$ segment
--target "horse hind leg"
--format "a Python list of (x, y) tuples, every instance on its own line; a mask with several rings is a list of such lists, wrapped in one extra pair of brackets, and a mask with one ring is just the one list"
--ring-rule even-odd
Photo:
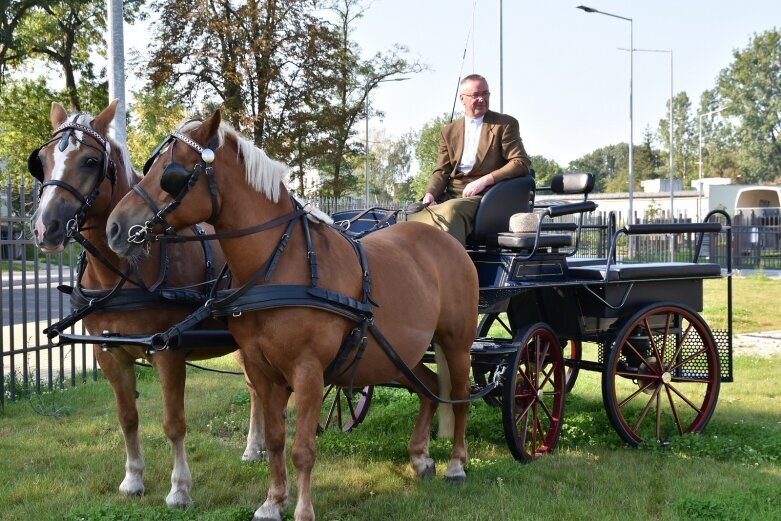
[[(461, 342), (455, 341), (443, 342), (442, 354), (450, 376), (451, 388), (450, 394), (453, 400), (466, 400), (469, 395), (469, 375), (471, 363), (469, 348), (472, 341), (471, 337)], [(467, 459), (467, 454), (465, 438), (466, 425), (469, 403), (465, 401), (452, 405), (454, 415), (453, 432), (453, 446), (449, 463), (445, 473), (445, 479), (452, 482), (461, 483), (467, 478), (464, 469)], [(466, 345), (464, 348), (453, 349), (454, 346)], [(445, 350), (443, 346), (450, 346), (450, 349)]]
[[(248, 390), (250, 402), (250, 414), (249, 425), (246, 448), (241, 458), (242, 461), (261, 461), (265, 459), (264, 425), (261, 402), (257, 392), (250, 382), (245, 372), (245, 380)], [(244, 363), (241, 351), (238, 350), (234, 352), (234, 358), (244, 370)]]
[(126, 457), (124, 478), (119, 486), (119, 494), (126, 496), (141, 496), (144, 492), (144, 486), (143, 482), (145, 467), (140, 441), (139, 430), (139, 420), (136, 402), (137, 393), (135, 369), (131, 360), (120, 359), (96, 346), (94, 350), (96, 358), (103, 372), (113, 389), (116, 402), (118, 420), (124, 437)]
[(288, 492), (288, 486), (287, 470), (285, 458), (285, 411), (290, 394), (286, 387), (270, 383), (261, 378), (254, 380), (259, 397), (263, 400), (262, 410), (265, 427), (265, 440), (269, 466), (269, 479), (270, 483), (266, 500), (256, 511), (253, 517), (253, 521), (282, 521), (282, 511), (287, 504)]
[(192, 504), (190, 493), (192, 482), (192, 476), (187, 462), (186, 451), (184, 442), (186, 431), (184, 408), (184, 396), (186, 372), (184, 355), (177, 352), (169, 351), (154, 355), (153, 362), (158, 371), (163, 395), (163, 429), (171, 445), (173, 460), (173, 467), (171, 477), (171, 489), (165, 500), (168, 507), (186, 507)]
[[(441, 346), (437, 343), (433, 343), (435, 358), (437, 369), (437, 376), (440, 393), (440, 397), (446, 400), (450, 399), (451, 384), (449, 369)], [(452, 404), (441, 403), (438, 405), (439, 419), (439, 424), (437, 437), (441, 439), (452, 439), (454, 431), (455, 417)]]
[[(420, 407), (414, 428), (407, 447), (410, 463), (410, 467), (417, 477), (424, 479), (432, 478), (435, 474), (435, 465), (433, 460), (429, 455), (430, 430), (434, 415), (437, 409), (437, 403), (427, 398), (418, 392)], [(417, 378), (430, 390), (436, 395), (439, 391), (436, 375), (426, 365), (420, 364), (412, 369)], [(400, 377), (398, 382), (412, 390), (416, 390), (415, 386), (404, 377)]]

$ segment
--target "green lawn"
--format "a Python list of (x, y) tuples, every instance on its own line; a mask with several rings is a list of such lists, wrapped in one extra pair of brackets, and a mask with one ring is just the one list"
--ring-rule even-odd
[[(406, 444), (412, 428), (418, 401), (404, 390), (379, 388), (366, 420), (350, 433), (329, 431), (319, 437), (313, 494), (319, 521), (399, 520), (475, 521), (542, 520), (781, 520), (781, 356), (764, 359), (736, 357), (734, 367), (735, 382), (722, 384), (717, 409), (705, 433), (675, 439), (668, 448), (647, 444), (628, 449), (611, 428), (602, 405), (599, 374), (582, 371), (567, 404), (559, 450), (531, 464), (521, 465), (510, 457), (502, 433), (500, 411), (480, 401), (471, 406), (468, 431), (470, 458), (467, 484), (451, 487), (441, 479), (449, 450), (449, 441), (433, 441), (432, 454), (438, 465), (439, 477), (421, 483), (407, 471)], [(121, 498), (116, 491), (123, 474), (124, 452), (109, 385), (103, 381), (6, 404), (0, 411), (0, 520), (126, 521), (248, 520), (264, 498), (268, 481), (267, 465), (240, 463), (246, 432), (248, 401), (242, 378), (189, 369), (187, 394), (188, 456), (194, 480), (194, 506), (187, 510), (169, 510), (163, 502), (170, 485), (170, 451), (161, 426), (161, 403), (156, 374), (148, 368), (138, 368), (142, 435), (147, 466), (144, 498)], [(781, 281), (757, 277), (735, 280), (736, 332), (781, 329), (781, 320), (776, 312)], [(716, 314), (713, 303), (724, 281), (707, 281), (705, 316)], [(294, 470), (290, 464), (291, 494), (295, 489)], [(209, 363), (224, 367), (233, 363), (224, 359)], [(295, 415), (292, 410), (288, 420), (291, 433)], [(292, 519), (292, 504), (283, 519)]]

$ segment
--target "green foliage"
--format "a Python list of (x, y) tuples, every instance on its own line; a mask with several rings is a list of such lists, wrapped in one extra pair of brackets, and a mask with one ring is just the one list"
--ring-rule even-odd
[(733, 53), (734, 61), (719, 74), (717, 94), (725, 110), (723, 115), (736, 117), (739, 121), (736, 130), (736, 138), (739, 148), (739, 162), (745, 173), (744, 181), (751, 182), (773, 181), (781, 176), (781, 126), (778, 121), (781, 116), (781, 30), (773, 29), (753, 37), (746, 48)]
[(555, 160), (548, 159), (542, 156), (536, 155), (538, 156), (531, 156), (531, 165), (535, 172), (535, 177), (537, 186), (549, 186), (552, 177), (563, 170)]
[(411, 184), (411, 189), (414, 194), (416, 199), (422, 198), (425, 193), (425, 189), (432, 173), (436, 166), (436, 162), (438, 157), (440, 134), (443, 127), (450, 123), (450, 116), (446, 112), (426, 123), (420, 131), (418, 141), (415, 147), (415, 155), (419, 168), (417, 173), (413, 177)]
[(568, 170), (578, 172), (590, 172), (594, 174), (596, 179), (594, 192), (626, 192), (628, 188), (628, 144), (619, 144), (601, 148), (570, 163)]
[(141, 166), (145, 163), (156, 146), (184, 121), (187, 115), (184, 106), (176, 102), (174, 93), (168, 89), (159, 88), (148, 92), (134, 92), (134, 103), (129, 107), (129, 111), (132, 115), (128, 129), (128, 148), (131, 153), (132, 164)]

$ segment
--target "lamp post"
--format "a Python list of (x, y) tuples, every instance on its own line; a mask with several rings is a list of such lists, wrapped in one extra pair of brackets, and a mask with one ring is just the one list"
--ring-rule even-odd
[[(630, 23), (630, 77), (629, 110), (630, 130), (629, 153), (629, 216), (628, 221), (631, 225), (633, 218), (633, 191), (634, 177), (633, 154), (633, 56), (634, 52), (633, 41), (633, 19), (605, 12), (589, 7), (581, 5), (576, 7), (588, 13), (597, 13), (627, 21)], [(629, 241), (631, 253), (631, 235)]]
[(364, 204), (365, 208), (369, 208), (369, 123), (370, 115), (369, 110), (370, 106), (369, 101), (369, 94), (370, 86), (375, 86), (381, 82), (402, 81), (411, 79), (406, 77), (398, 78), (393, 78), (379, 79), (375, 77), (371, 77), (365, 84), (365, 111), (366, 115), (365, 120), (365, 185)]
[(698, 135), (699, 139), (698, 156), (698, 166), (699, 180), (697, 206), (697, 220), (701, 220), (701, 208), (703, 192), (703, 171), (702, 150), (703, 146), (702, 129), (702, 118), (708, 116), (718, 113), (724, 110), (727, 107), (721, 107), (699, 115), (698, 116)]

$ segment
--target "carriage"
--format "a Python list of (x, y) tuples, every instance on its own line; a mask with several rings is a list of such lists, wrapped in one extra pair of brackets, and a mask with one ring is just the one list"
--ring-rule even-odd
[[(577, 257), (584, 230), (582, 215), (597, 208), (587, 197), (595, 184), (592, 174), (557, 174), (548, 187), (536, 188), (533, 177), (505, 181), (484, 196), (467, 247), (478, 271), (480, 283), (479, 324), (471, 351), (474, 386), (482, 389), (497, 379), (501, 384), (483, 398), (491, 405), (501, 407), (504, 433), (510, 451), (517, 460), (531, 461), (556, 447), (564, 416), (565, 395), (573, 388), (580, 370), (601, 372), (603, 404), (609, 419), (619, 436), (632, 447), (650, 439), (665, 444), (674, 436), (704, 430), (716, 406), (720, 383), (732, 381), (731, 263), (727, 246), (726, 267), (702, 260), (703, 243), (722, 233), (729, 245), (731, 237), (729, 216), (721, 211), (711, 212), (702, 223), (636, 224), (617, 229), (612, 214), (603, 230), (609, 239), (605, 258)], [(693, 237), (695, 245), (693, 258), (688, 262), (616, 262), (616, 249), (628, 236), (661, 235)], [(334, 424), (347, 432), (365, 418), (373, 391), (366, 387), (357, 393), (357, 400), (336, 404), (332, 398), (324, 415), (325, 425)], [(727, 277), (723, 323), (727, 329), (712, 331), (702, 317), (704, 280)], [(371, 229), (386, 219), (381, 210), (344, 212), (334, 216), (353, 230)], [(535, 229), (517, 233), (507, 231), (512, 214), (519, 213), (537, 214)], [(581, 200), (562, 204), (557, 200), (534, 202), (536, 193), (543, 190)], [(574, 222), (555, 218), (575, 215)], [(592, 347), (584, 355), (584, 344)]]
[[(234, 133), (223, 133), (218, 114), (172, 133), (148, 162), (152, 172), (114, 208), (105, 226), (110, 247), (123, 256), (143, 250), (149, 242), (169, 243), (220, 239), (234, 283), (224, 285), (226, 270), (192, 314), (163, 331), (129, 335), (108, 330), (98, 335), (73, 335), (56, 326), (49, 332), (53, 343), (91, 342), (108, 351), (126, 345), (141, 347), (147, 356), (218, 346), (224, 350), (241, 345), (247, 378), (263, 401), (270, 466), (284, 466), (284, 434), (277, 411), (295, 389), (299, 416), (293, 457), (300, 474), (296, 519), (312, 519), (309, 478), (314, 460), (313, 442), (307, 437), (335, 422), (344, 431), (358, 425), (368, 410), (374, 384), (403, 385), (421, 395), (421, 412), (409, 445), (411, 465), (421, 477), (434, 472), (428, 453), (428, 430), (436, 400), (452, 403), (457, 411), (453, 451), (445, 476), (454, 481), (463, 481), (465, 413), (468, 401), (480, 398), (501, 408), (505, 435), (511, 454), (520, 461), (531, 461), (556, 448), (564, 419), (565, 396), (581, 370), (601, 372), (604, 407), (615, 430), (630, 446), (652, 440), (665, 444), (672, 436), (704, 430), (715, 410), (721, 381), (731, 381), (731, 265), (727, 246), (727, 269), (701, 258), (702, 245), (722, 233), (731, 241), (729, 216), (713, 211), (702, 223), (608, 226), (609, 248), (601, 258), (576, 258), (584, 228), (582, 215), (597, 208), (588, 198), (595, 181), (590, 174), (558, 174), (546, 190), (580, 200), (562, 205), (538, 201), (533, 176), (505, 181), (488, 191), (482, 200), (465, 253), (450, 237), (418, 224), (392, 224), (394, 215), (374, 210), (335, 216), (338, 224), (308, 223), (312, 212), (295, 200), (279, 196), (280, 167)], [(696, 248), (689, 262), (617, 262), (620, 241), (647, 234), (696, 237)], [(727, 277), (726, 331), (713, 332), (702, 317), (704, 280)], [(425, 347), (443, 339), (462, 344), (444, 355), (453, 378), (452, 399), (438, 397), (430, 366), (436, 359)], [(226, 173), (247, 169), (245, 182), (263, 195), (264, 219), (241, 210), (237, 201), (250, 191), (230, 186)], [(278, 519), (286, 497), (285, 476), (273, 472), (269, 497), (256, 514), (257, 519)], [(303, 342), (324, 342), (342, 339), (337, 353), (331, 345), (326, 353), (274, 352), (269, 345), (301, 346)], [(216, 234), (175, 235), (185, 225), (207, 220), (215, 225)], [(533, 229), (509, 233), (508, 222), (517, 214), (535, 215)], [(228, 318), (229, 330), (203, 330), (199, 325), (213, 317)], [(417, 270), (437, 279), (438, 296), (432, 301)], [(253, 179), (245, 162), (261, 165), (277, 173)], [(237, 152), (215, 159), (215, 153), (225, 142)], [(434, 253), (422, 249), (423, 239), (432, 241)], [(290, 283), (264, 285), (274, 276)], [(452, 255), (445, 264), (437, 260), (441, 253)], [(575, 223), (556, 220), (574, 215)], [(458, 277), (459, 284), (442, 284)], [(409, 256), (412, 249), (422, 260)]]

